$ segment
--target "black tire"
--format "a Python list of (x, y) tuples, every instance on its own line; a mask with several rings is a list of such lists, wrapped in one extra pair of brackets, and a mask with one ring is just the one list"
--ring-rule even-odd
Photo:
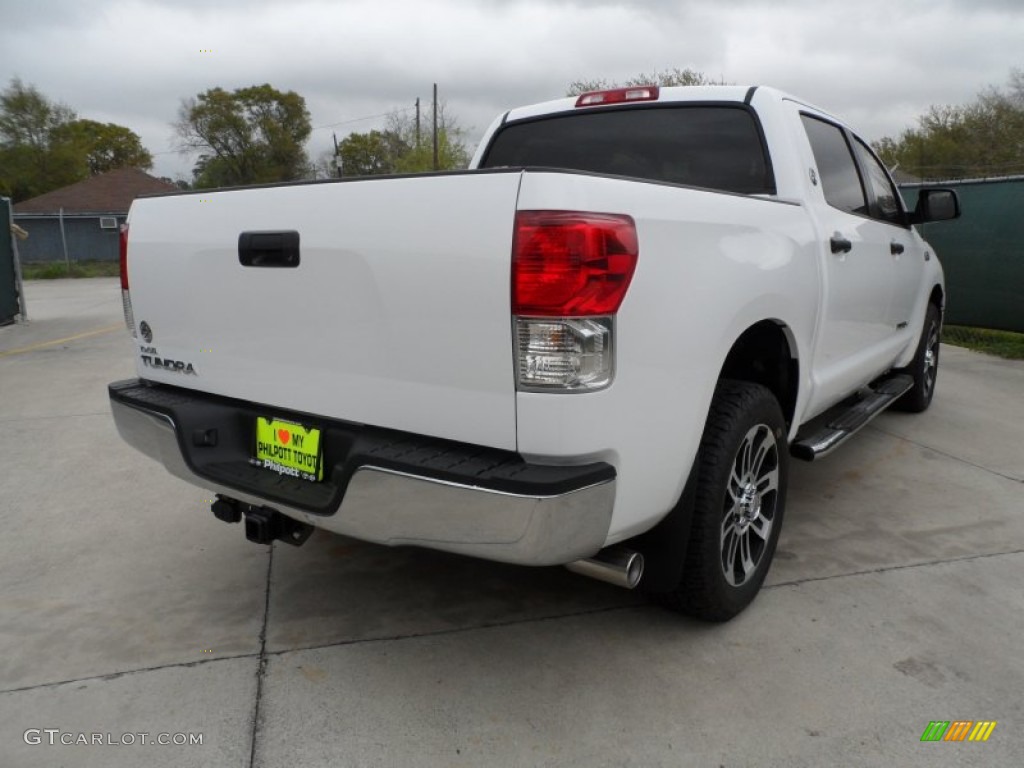
[(906, 412), (919, 413), (924, 411), (930, 406), (934, 393), (938, 370), (941, 330), (941, 316), (938, 308), (929, 302), (921, 337), (913, 360), (909, 366), (899, 371), (910, 375), (914, 378), (914, 386), (893, 404), (894, 408)]
[(699, 619), (716, 622), (728, 621), (742, 611), (755, 598), (771, 565), (783, 519), (788, 473), (788, 451), (785, 422), (778, 401), (767, 387), (753, 383), (724, 380), (717, 385), (694, 470), (698, 473), (690, 538), (681, 580), (675, 589), (657, 596), (668, 607)]

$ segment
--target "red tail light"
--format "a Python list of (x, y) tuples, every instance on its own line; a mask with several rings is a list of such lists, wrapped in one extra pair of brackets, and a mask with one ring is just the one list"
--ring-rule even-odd
[(126, 325), (132, 336), (136, 338), (136, 332), (129, 288), (127, 254), (128, 234), (128, 223), (123, 223), (120, 228), (119, 251), (120, 280), (122, 292), (122, 298), (124, 314)]
[(119, 249), (120, 283), (123, 291), (129, 290), (128, 274), (127, 269), (127, 253), (128, 223), (123, 223), (120, 228)]
[(521, 211), (517, 213), (512, 262), (512, 312), (517, 315), (551, 317), (570, 317), (612, 315), (618, 310), (630, 283), (638, 256), (638, 244), (634, 219), (625, 215), (556, 211)]

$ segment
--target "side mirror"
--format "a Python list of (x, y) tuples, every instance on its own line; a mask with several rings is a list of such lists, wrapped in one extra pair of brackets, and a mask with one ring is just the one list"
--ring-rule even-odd
[(916, 208), (910, 215), (910, 223), (915, 224), (956, 219), (961, 215), (961, 211), (958, 197), (955, 191), (951, 189), (933, 188), (920, 189)]

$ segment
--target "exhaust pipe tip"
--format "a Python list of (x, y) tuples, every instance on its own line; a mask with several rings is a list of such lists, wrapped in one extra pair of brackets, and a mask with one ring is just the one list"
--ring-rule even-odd
[(639, 552), (630, 549), (613, 547), (599, 552), (592, 558), (575, 561), (564, 566), (572, 572), (627, 589), (635, 589), (642, 579), (644, 568), (644, 556)]

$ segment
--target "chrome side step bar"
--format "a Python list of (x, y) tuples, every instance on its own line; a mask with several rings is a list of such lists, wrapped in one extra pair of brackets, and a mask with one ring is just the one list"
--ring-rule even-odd
[(828, 420), (825, 426), (805, 437), (798, 436), (790, 447), (790, 453), (794, 457), (808, 462), (827, 455), (855, 434), (902, 395), (914, 386), (914, 380), (910, 375), (896, 374), (880, 381), (866, 394), (848, 406), (836, 411)]

